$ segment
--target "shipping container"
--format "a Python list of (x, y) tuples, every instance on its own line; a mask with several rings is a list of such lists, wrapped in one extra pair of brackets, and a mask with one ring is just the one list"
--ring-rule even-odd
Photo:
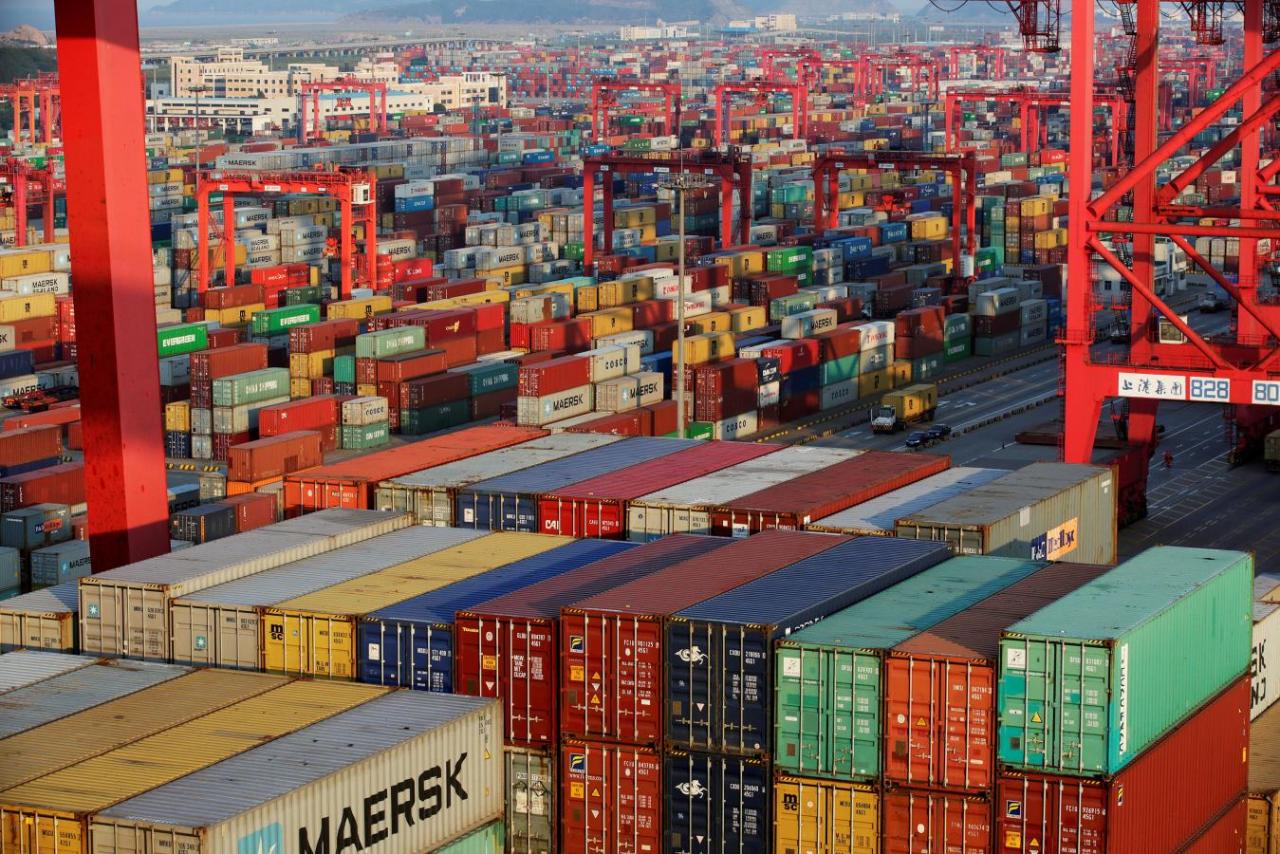
[(866, 780), (879, 778), (882, 766), (882, 661), (890, 648), (1033, 573), (1041, 564), (1007, 558), (953, 558), (783, 639), (775, 644), (774, 762), (779, 771), (813, 777)]
[(73, 653), (77, 648), (77, 614), (79, 595), (77, 582), (73, 582), (46, 588), (0, 601), (0, 653), (22, 648)]
[(1248, 771), (1248, 790), (1246, 850), (1250, 854), (1275, 854), (1280, 851), (1280, 706), (1274, 705), (1251, 723)]
[(1241, 796), (1233, 803), (1205, 830), (1196, 837), (1194, 841), (1181, 850), (1180, 854), (1247, 854), (1249, 799)]
[(650, 748), (630, 745), (607, 744), (566, 738), (560, 750), (560, 850), (565, 854), (597, 854), (602, 851), (617, 854), (642, 854), (659, 851), (662, 844), (662, 806), (663, 766), (661, 754)]
[(771, 770), (767, 760), (738, 756), (727, 756), (669, 748), (664, 753), (664, 808), (665, 852), (709, 853), (717, 851), (758, 852), (766, 854), (772, 827), (770, 800), (772, 796)]
[(35, 550), (30, 553), (31, 579), (33, 587), (38, 588), (62, 585), (91, 573), (91, 561), (89, 541), (83, 540), (69, 540), (62, 543)]
[(923, 854), (930, 851), (957, 852), (961, 854), (993, 854), (1001, 849), (993, 847), (993, 803), (988, 793), (979, 794), (900, 787), (884, 789), (881, 796), (882, 844), (880, 851), (884, 854)]
[(433, 849), (433, 854), (503, 854), (507, 849), (505, 820), (496, 819), (464, 835)]
[(1114, 564), (1116, 559), (1117, 523), (1116, 498), (1119, 488), (1109, 467), (1044, 462), (1035, 463), (959, 495), (898, 519), (896, 536), (949, 542), (955, 554), (986, 554), (1054, 561), (1065, 559), (1088, 564)]
[(881, 842), (880, 819), (880, 798), (876, 787), (851, 782), (811, 779), (777, 774), (774, 783), (774, 851), (783, 854), (879, 854)]
[(1269, 669), (1269, 654), (1280, 654), (1280, 576), (1259, 573), (1255, 575), (1254, 586), (1252, 650), (1250, 668), (1253, 695), (1251, 709), (1251, 719), (1256, 719), (1280, 697), (1280, 684), (1275, 673)]
[(1125, 854), (1132, 852), (1180, 852), (1244, 792), (1248, 781), (1249, 723), (1249, 683), (1243, 678), (1236, 681), (1112, 777), (1102, 780), (1002, 770), (996, 790), (996, 850), (1024, 854)]
[(1186, 716), (1250, 669), (1253, 557), (1248, 553), (1160, 546), (1148, 550), (1004, 630), (999, 649), (999, 762), (1014, 768), (1091, 776), (1117, 773)]
[(288, 473), (320, 465), (323, 461), (321, 433), (314, 431), (295, 431), (260, 439), (231, 447), (228, 454), (228, 479), (251, 483), (280, 477)]
[(86, 577), (80, 579), (79, 637), (82, 651), (134, 658), (165, 660), (169, 658), (169, 603), (174, 599), (219, 584), (359, 542), (412, 524), (409, 516), (372, 511), (334, 510), (306, 518), (286, 521), (214, 543), (197, 546)]
[(809, 524), (806, 530), (859, 536), (863, 535), (894, 536), (897, 520), (954, 496), (962, 494), (1007, 474), (1006, 470), (968, 467), (955, 467), (923, 479)]
[(549, 753), (537, 750), (508, 746), (504, 748), (505, 759), (507, 850), (513, 854), (550, 854), (558, 849), (558, 817), (557, 757), (554, 751)]
[(67, 672), (95, 663), (95, 659), (73, 655), (31, 650), (17, 650), (0, 655), (0, 693), (12, 691)]
[[(255, 854), (259, 852), (360, 850), (374, 852), (451, 851), (450, 843), (501, 817), (503, 802), (503, 763), (496, 703), (473, 698), (398, 692), (379, 697), (102, 810), (90, 821), (90, 849), (97, 854), (157, 854), (173, 850), (198, 854)], [(461, 848), (468, 852), (490, 852), (492, 848)]]

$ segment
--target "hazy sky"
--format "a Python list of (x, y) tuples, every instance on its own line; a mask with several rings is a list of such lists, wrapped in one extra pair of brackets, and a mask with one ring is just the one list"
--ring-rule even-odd
[[(53, 0), (0, 0), (0, 29), (7, 30), (21, 24), (29, 24), (42, 29), (52, 29), (54, 24)], [(166, 0), (138, 0), (138, 9), (147, 9), (168, 1)]]

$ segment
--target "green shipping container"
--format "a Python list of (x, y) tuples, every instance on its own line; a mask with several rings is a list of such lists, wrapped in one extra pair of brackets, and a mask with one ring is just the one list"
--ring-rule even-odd
[(189, 323), (158, 328), (157, 333), (157, 344), (158, 354), (160, 358), (184, 354), (208, 348), (208, 329), (205, 323)]
[(821, 385), (825, 386), (848, 380), (858, 376), (860, 354), (854, 354), (831, 361), (820, 363), (819, 368)]
[(335, 383), (342, 383), (355, 384), (355, 357), (350, 355), (341, 355), (335, 357), (333, 361), (333, 375)]
[(941, 375), (944, 361), (943, 353), (935, 353), (912, 360), (911, 377), (913, 382), (922, 382), (936, 379)]
[(502, 362), (490, 362), (466, 371), (470, 380), (470, 394), (474, 396), (501, 390), (516, 388), (518, 383), (518, 365)]
[(251, 333), (259, 336), (284, 334), (293, 327), (318, 322), (320, 318), (320, 309), (319, 305), (303, 304), (254, 312), (251, 318)]
[(811, 248), (806, 246), (795, 246), (771, 250), (766, 253), (766, 270), (788, 274), (794, 274), (800, 272), (807, 272), (812, 269), (813, 253)]
[(433, 849), (434, 854), (503, 854), (505, 847), (505, 823), (499, 820), (486, 825), (447, 844)]
[(289, 373), (287, 368), (267, 368), (213, 380), (212, 386), (212, 402), (214, 407), (229, 407), (240, 406), (274, 398), (289, 396)]
[(305, 286), (307, 287), (288, 288), (283, 291), (284, 305), (289, 306), (298, 306), (310, 303), (318, 303), (322, 300), (321, 286)]
[(471, 399), (464, 399), (417, 409), (400, 409), (399, 433), (407, 435), (423, 435), (467, 423), (470, 419), (471, 411)]
[(782, 318), (814, 309), (817, 305), (817, 295), (808, 292), (789, 295), (771, 300), (769, 306), (769, 317), (772, 322), (779, 322)]
[(817, 778), (865, 780), (877, 778), (881, 771), (882, 739), (882, 658), (887, 650), (1031, 574), (1045, 564), (1009, 558), (955, 557), (796, 633), (779, 642), (775, 650), (775, 766), (784, 773)]
[(999, 762), (1042, 773), (1094, 776), (1114, 775), (1208, 700), (1249, 670), (1251, 660), (1253, 559), (1249, 553), (1177, 547), (1154, 547), (1005, 630), (1000, 641), (998, 694)]
[(356, 358), (384, 358), (401, 353), (425, 349), (425, 330), (421, 327), (398, 327), (394, 328), (361, 334), (356, 337)]
[[(691, 421), (686, 426), (686, 434), (685, 438), (692, 439), (702, 439), (709, 440), (713, 438), (713, 422), (707, 422)], [(664, 435), (663, 438), (680, 438), (678, 429)]]
[(563, 245), (563, 251), (565, 259), (581, 261), (584, 257), (584, 244), (580, 242), (568, 242)]
[(971, 354), (971, 338), (965, 337), (944, 344), (943, 358), (945, 363), (950, 363), (957, 362), (969, 357)]
[(341, 430), (340, 442), (343, 449), (349, 449), (358, 450), (374, 448), (386, 444), (390, 439), (389, 422), (379, 422), (372, 424), (359, 426), (355, 425), (342, 425)]

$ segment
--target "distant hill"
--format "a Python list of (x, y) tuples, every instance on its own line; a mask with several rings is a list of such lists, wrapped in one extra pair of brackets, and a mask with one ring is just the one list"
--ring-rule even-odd
[(652, 22), (660, 18), (671, 20), (699, 20), (712, 23), (720, 23), (748, 13), (748, 9), (731, 0), (524, 0), (514, 3), (497, 0), (420, 0), (422, 1), (385, 5), (354, 13), (348, 19), (354, 22), (369, 21), (387, 22), (392, 21), (421, 22), (429, 24), (526, 23), (532, 24), (627, 23)]

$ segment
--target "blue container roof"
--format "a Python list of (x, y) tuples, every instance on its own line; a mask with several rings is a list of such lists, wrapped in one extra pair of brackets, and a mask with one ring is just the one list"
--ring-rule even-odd
[(595, 476), (661, 457), (699, 444), (700, 440), (635, 437), (564, 458), (474, 484), (465, 492), (488, 493), (539, 493), (560, 489)]

